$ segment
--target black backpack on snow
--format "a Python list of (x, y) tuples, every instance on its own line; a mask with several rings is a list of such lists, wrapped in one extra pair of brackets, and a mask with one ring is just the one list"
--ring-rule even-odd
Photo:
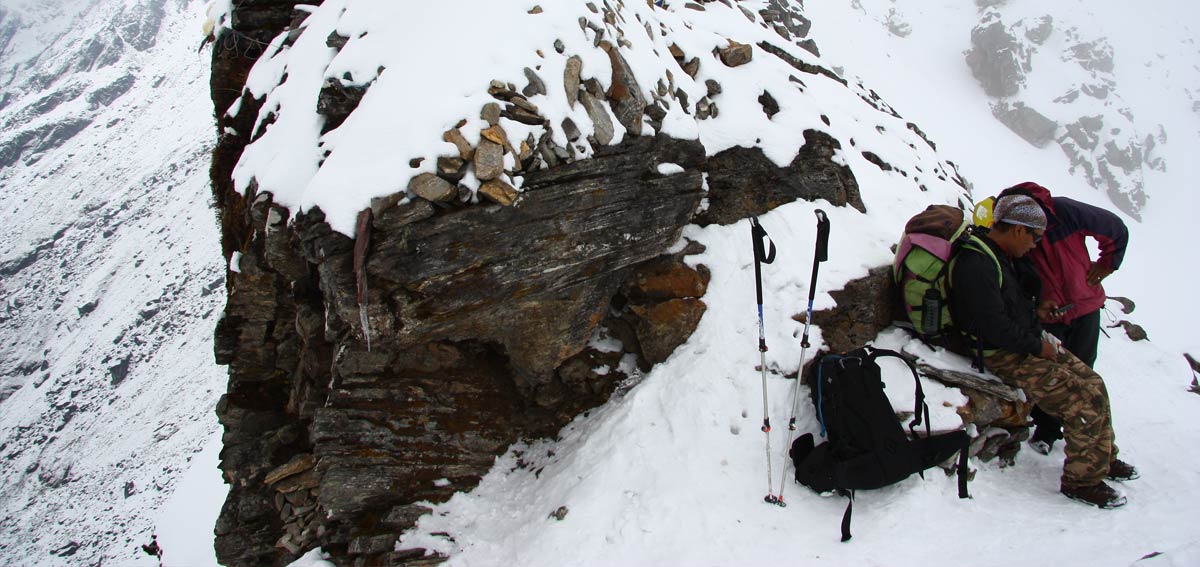
[[(893, 351), (862, 347), (844, 354), (825, 353), (817, 357), (809, 368), (808, 383), (822, 433), (828, 440), (814, 447), (814, 438), (810, 432), (795, 440), (789, 451), (794, 464), (796, 481), (819, 493), (834, 491), (849, 498), (842, 522), (842, 541), (849, 540), (854, 491), (858, 489), (875, 489), (895, 483), (947, 460), (958, 452), (959, 498), (967, 498), (967, 462), (969, 438), (965, 431), (955, 431), (935, 436), (930, 436), (928, 410), (914, 363)], [(913, 421), (908, 425), (913, 438), (906, 435), (886, 395), (876, 359), (882, 357), (896, 357), (908, 364), (916, 382), (916, 399)], [(925, 437), (918, 436), (915, 427), (925, 423)]]

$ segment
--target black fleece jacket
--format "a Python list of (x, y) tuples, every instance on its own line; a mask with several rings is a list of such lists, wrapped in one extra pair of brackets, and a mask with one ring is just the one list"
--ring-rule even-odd
[(1003, 277), (1003, 284), (998, 283), (996, 264), (986, 254), (965, 247), (959, 252), (951, 276), (951, 308), (955, 320), (962, 330), (982, 340), (984, 350), (998, 349), (1018, 353), (1037, 354), (1041, 352), (1041, 327), (1036, 314), (1036, 303), (1041, 284), (1028, 260), (1015, 262), (1005, 254), (1001, 248), (985, 235), (980, 239), (990, 247), (997, 258)]

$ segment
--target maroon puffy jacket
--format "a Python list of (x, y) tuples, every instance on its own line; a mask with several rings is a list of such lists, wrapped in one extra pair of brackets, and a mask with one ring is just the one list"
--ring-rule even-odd
[(1096, 262), (1115, 271), (1121, 265), (1128, 240), (1128, 229), (1121, 219), (1112, 212), (1065, 197), (1052, 197), (1047, 189), (1035, 183), (1025, 182), (1004, 190), (999, 197), (1011, 194), (1026, 194), (1038, 201), (1047, 215), (1048, 225), (1043, 239), (1030, 256), (1043, 283), (1041, 299), (1053, 301), (1060, 305), (1074, 304), (1074, 308), (1063, 316), (1062, 322), (1066, 323), (1100, 309), (1106, 298), (1102, 285), (1089, 286), (1085, 279), (1092, 263), (1084, 237), (1091, 236), (1100, 243), (1100, 257)]

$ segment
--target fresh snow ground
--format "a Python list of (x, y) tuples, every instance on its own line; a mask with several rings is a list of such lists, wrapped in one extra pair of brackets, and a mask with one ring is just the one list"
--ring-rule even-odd
[[(1022, 450), (1015, 468), (974, 462), (973, 500), (957, 500), (954, 481), (936, 470), (885, 489), (858, 493), (852, 542), (837, 542), (843, 502), (787, 484), (787, 509), (762, 504), (767, 487), (748, 225), (688, 229), (687, 236), (709, 246), (700, 260), (713, 270), (707, 313), (696, 335), (638, 385), (566, 427), (560, 438), (518, 445), (503, 456), (479, 486), (440, 505), (399, 543), (451, 552), (453, 565), (998, 565), (1025, 564), (1190, 566), (1200, 564), (1200, 457), (1188, 449), (1200, 438), (1200, 396), (1186, 392), (1191, 376), (1180, 353), (1200, 353), (1191, 245), (1180, 241), (1195, 222), (1198, 137), (1195, 4), (1174, 0), (1130, 7), (1126, 2), (1008, 0), (1005, 10), (1054, 13), (1056, 20), (1110, 38), (1117, 61), (1118, 89), (1146, 133), (1165, 126), (1167, 172), (1146, 172), (1148, 203), (1140, 223), (1129, 220), (1132, 238), (1124, 267), (1106, 282), (1108, 291), (1139, 302), (1131, 319), (1146, 326), (1152, 342), (1131, 343), (1118, 328), (1102, 341), (1097, 369), (1107, 378), (1122, 457), (1139, 466), (1144, 478), (1121, 486), (1131, 503), (1113, 512), (1085, 508), (1056, 494), (1062, 446), (1048, 457)], [(21, 325), (4, 327), (5, 356), (24, 366), (50, 354), (50, 372), (27, 377), (4, 369), (3, 383), (21, 388), (1, 403), (0, 565), (157, 565), (137, 548), (157, 532), (166, 565), (213, 566), (212, 523), (226, 495), (216, 467), (219, 429), (211, 408), (223, 388), (224, 369), (212, 364), (211, 332), (220, 302), (222, 267), (205, 174), (213, 132), (207, 92), (207, 53), (195, 54), (206, 7), (194, 1), (167, 3), (168, 20), (155, 48), (122, 60), (140, 80), (104, 117), (62, 147), (0, 171), (6, 203), (0, 211), (0, 263), (18, 259), (68, 228), (28, 269), (2, 281), (5, 316)], [(995, 121), (961, 57), (978, 16), (973, 1), (805, 3), (826, 65), (858, 77), (938, 144), (938, 155), (905, 155), (907, 146), (891, 136), (873, 137), (889, 163), (956, 163), (980, 196), (1030, 178), (1068, 196), (1111, 208), (1105, 197), (1069, 172), (1057, 148), (1034, 149)], [(849, 149), (848, 138), (873, 132), (882, 114), (866, 120), (839, 89), (804, 75), (812, 90), (810, 121), (826, 104), (853, 118), (831, 125), (864, 192), (868, 215), (819, 203), (795, 202), (760, 217), (780, 248), (779, 260), (765, 270), (774, 489), (785, 474), (782, 452), (793, 382), (780, 377), (800, 363), (799, 325), (790, 319), (806, 304), (815, 209), (823, 208), (833, 220), (832, 259), (820, 268), (816, 309), (832, 306), (828, 292), (883, 262), (905, 219), (929, 202), (954, 202), (952, 187), (921, 194), (910, 180), (880, 171)], [(49, 2), (3, 0), (37, 25), (0, 52), (5, 62), (23, 62), (50, 46), (42, 72), (105, 33), (94, 22), (137, 1)], [(719, 40), (686, 30), (681, 17), (751, 33), (714, 2), (706, 14), (661, 14), (701, 54)], [(942, 403), (960, 401), (958, 391), (925, 382), (936, 427), (951, 426), (956, 418)], [(899, 409), (911, 404), (911, 381), (903, 367), (887, 364), (888, 392)], [(489, 59), (487, 77), (523, 84), (522, 61)], [(739, 80), (771, 82), (779, 68), (757, 51), (755, 74), (721, 80), (728, 90)], [(0, 82), (21, 95), (0, 117), (32, 104), (17, 65)], [(109, 368), (129, 353), (139, 357), (121, 384), (112, 386)], [(886, 16), (891, 9), (913, 28), (907, 39), (888, 34)], [(721, 144), (715, 120), (696, 133), (712, 149)], [(114, 78), (103, 70), (70, 76), (101, 86)], [(801, 398), (801, 433), (816, 429), (807, 400)], [(295, 565), (328, 567), (317, 549)], [(167, 293), (176, 298), (155, 314), (147, 303)], [(906, 340), (893, 331), (876, 343), (897, 348)], [(734, 131), (733, 145), (762, 124)], [(821, 344), (818, 319), (808, 357)], [(1059, 69), (1049, 62), (1034, 74), (1054, 75)], [(65, 104), (51, 119), (82, 110)], [(555, 94), (554, 71), (541, 74)], [(683, 85), (694, 101), (701, 85)], [(100, 300), (85, 318), (77, 309)]]

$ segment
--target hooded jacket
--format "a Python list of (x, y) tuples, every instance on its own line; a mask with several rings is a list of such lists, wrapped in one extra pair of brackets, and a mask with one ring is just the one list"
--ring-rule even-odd
[(1064, 197), (1052, 197), (1047, 189), (1035, 183), (1025, 182), (1004, 190), (999, 197), (1014, 194), (1026, 194), (1035, 199), (1046, 213), (1048, 223), (1044, 238), (1029, 255), (1042, 281), (1041, 301), (1049, 300), (1061, 305), (1074, 304), (1074, 308), (1065, 314), (1061, 322), (1065, 324), (1098, 310), (1104, 305), (1106, 295), (1102, 285), (1089, 285), (1085, 280), (1092, 263), (1084, 237), (1092, 236), (1100, 243), (1100, 254), (1097, 263), (1114, 271), (1120, 268), (1128, 241), (1128, 228), (1118, 216), (1107, 210)]

